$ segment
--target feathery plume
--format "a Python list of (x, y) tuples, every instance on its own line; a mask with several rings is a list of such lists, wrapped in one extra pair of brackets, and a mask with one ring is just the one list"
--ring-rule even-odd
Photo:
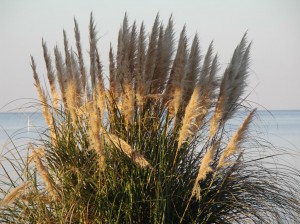
[(100, 118), (101, 119), (103, 119), (105, 111), (106, 105), (106, 98), (105, 89), (102, 71), (102, 65), (100, 61), (100, 58), (97, 47), (96, 49), (96, 58), (97, 72), (98, 82), (96, 88), (96, 97), (97, 105), (100, 110), (101, 115)]
[(115, 95), (116, 87), (115, 88), (116, 83), (115, 70), (115, 63), (113, 51), (112, 46), (110, 43), (109, 60), (109, 89), (112, 95)]
[(201, 162), (197, 176), (192, 190), (192, 197), (194, 197), (194, 196), (200, 201), (201, 196), (200, 194), (201, 190), (199, 184), (199, 183), (201, 180), (205, 180), (208, 173), (213, 172), (213, 170), (211, 166), (211, 164), (214, 160), (215, 149), (216, 147), (216, 142), (214, 145), (209, 148), (203, 157)]
[(185, 109), (185, 111), (184, 116), (182, 121), (182, 125), (179, 132), (178, 143), (178, 148), (177, 146), (178, 150), (184, 142), (190, 135), (195, 134), (191, 132), (190, 128), (195, 125), (194, 121), (198, 115), (199, 111), (199, 106), (200, 108), (199, 101), (199, 92), (198, 88), (195, 88), (188, 104)]
[(81, 79), (82, 88), (84, 93), (87, 91), (87, 77), (86, 70), (83, 59), (82, 50), (80, 39), (80, 33), (79, 29), (78, 24), (75, 18), (74, 19), (75, 26), (74, 30), (76, 42), (77, 53), (78, 57), (79, 65), (80, 69)]
[(197, 134), (199, 128), (203, 123), (203, 121), (205, 117), (208, 113), (208, 109), (207, 100), (205, 96), (200, 96), (200, 92), (199, 87), (195, 87), (189, 102), (185, 108), (184, 115), (183, 114), (182, 124), (179, 133), (177, 149), (175, 157), (176, 160), (181, 146), (184, 142), (192, 136), (196, 134)]
[(177, 87), (176, 87), (173, 94), (173, 99), (171, 101), (170, 110), (170, 114), (175, 117), (178, 113), (181, 102), (182, 95), (182, 91), (181, 88)]
[(71, 62), (71, 56), (70, 54), (69, 45), (66, 32), (67, 31), (63, 30), (64, 44), (65, 56), (66, 72), (66, 76), (68, 80), (73, 78), (73, 74)]
[(143, 104), (144, 88), (144, 82), (143, 84), (144, 76), (145, 63), (146, 53), (146, 43), (145, 30), (144, 23), (142, 23), (140, 29), (138, 42), (137, 57), (137, 61), (135, 82), (136, 82), (135, 86), (136, 92), (137, 104), (140, 108)]
[(172, 60), (172, 57), (174, 49), (174, 25), (172, 15), (169, 19), (168, 25), (167, 26), (164, 32), (162, 43), (162, 49), (161, 47), (163, 65), (161, 69), (161, 73), (160, 77), (161, 81), (164, 85), (164, 86), (161, 87), (164, 88), (166, 82), (168, 77)]
[(104, 86), (103, 72), (103, 68), (101, 67), (103, 67), (100, 60), (100, 57), (97, 46), (96, 49), (96, 54), (95, 52), (96, 58), (96, 62), (97, 74), (97, 78), (98, 82), (101, 87), (101, 88), (104, 92), (105, 87)]
[[(192, 129), (195, 134), (199, 129), (204, 124), (206, 115), (207, 115), (214, 102), (215, 96), (215, 91), (218, 86), (217, 77), (216, 79), (216, 74), (218, 70), (218, 57), (216, 54), (212, 61), (207, 75), (206, 80), (202, 80), (202, 82), (199, 79), (196, 85), (197, 92), (198, 90), (199, 92), (199, 105), (201, 105), (200, 111), (201, 111), (195, 120), (195, 124)], [(208, 64), (209, 58), (212, 56), (208, 56), (212, 50), (209, 50), (213, 47), (209, 47), (208, 51), (206, 57), (204, 64)], [(203, 81), (207, 83), (203, 86)]]
[(94, 89), (96, 85), (96, 54), (97, 36), (96, 27), (94, 23), (93, 15), (91, 12), (90, 19), (89, 31), (90, 41), (90, 47), (89, 51), (90, 61), (90, 73), (92, 89)]
[(229, 142), (227, 146), (224, 151), (220, 157), (217, 167), (217, 168), (221, 168), (225, 166), (226, 164), (226, 159), (238, 151), (240, 147), (240, 144), (243, 142), (245, 134), (251, 121), (256, 110), (255, 108), (247, 117), (234, 135)]
[(185, 108), (188, 103), (193, 92), (200, 70), (200, 63), (201, 59), (199, 46), (199, 42), (197, 34), (196, 34), (193, 41), (190, 52), (187, 64), (187, 71), (186, 76), (182, 84), (183, 94), (182, 104)]
[(148, 48), (146, 56), (145, 66), (144, 81), (145, 94), (148, 94), (148, 92), (150, 89), (152, 83), (154, 71), (156, 63), (157, 49), (157, 44), (159, 32), (159, 14), (157, 14), (153, 27), (152, 26), (152, 31), (150, 36)]
[(42, 104), (43, 116), (50, 130), (50, 134), (52, 138), (52, 140), (55, 140), (56, 138), (55, 134), (53, 130), (53, 118), (48, 105), (47, 99), (43, 90), (42, 89), (38, 75), (36, 69), (36, 65), (33, 57), (31, 55), (31, 65), (35, 82), (35, 86), (36, 86), (39, 97)]
[[(99, 112), (97, 108), (97, 102), (93, 101), (87, 105), (88, 119), (88, 128), (89, 126), (88, 132), (90, 141), (93, 148), (98, 155), (99, 157), (98, 164), (99, 162), (99, 167), (100, 171), (104, 171), (105, 169), (105, 158), (101, 139), (100, 138), (100, 121)], [(95, 92), (94, 95), (96, 94)]]
[(211, 42), (208, 49), (204, 59), (203, 66), (202, 64), (200, 76), (198, 81), (200, 88), (204, 90), (207, 86), (211, 69), (211, 65), (213, 58), (212, 56), (213, 52), (213, 42)]
[(121, 85), (123, 77), (123, 74), (121, 73), (122, 61), (122, 52), (124, 47), (122, 46), (124, 45), (123, 40), (123, 32), (121, 28), (120, 28), (118, 36), (117, 54), (116, 57), (116, 66), (115, 83), (115, 96), (113, 96), (117, 99), (119, 97), (121, 90)]
[(164, 31), (163, 26), (161, 24), (160, 28), (157, 46), (157, 51), (156, 66), (154, 70), (153, 85), (151, 93), (156, 94), (160, 94), (163, 92), (169, 73), (172, 56), (173, 52), (174, 38), (173, 24), (172, 15), (169, 19), (168, 25)]
[(0, 206), (8, 206), (21, 196), (22, 193), (28, 188), (31, 183), (29, 182), (27, 182), (11, 190), (0, 202)]
[(218, 57), (217, 53), (214, 57), (214, 58), (211, 65), (210, 73), (208, 78), (207, 87), (205, 90), (207, 91), (210, 98), (215, 98), (215, 91), (218, 86), (218, 80), (216, 76), (219, 68)]
[(150, 164), (141, 154), (134, 150), (132, 148), (127, 142), (113, 134), (107, 133), (105, 138), (108, 142), (113, 144), (115, 146), (120, 149), (130, 158), (138, 165), (143, 168), (147, 167), (152, 168), (152, 167)]
[(48, 51), (48, 49), (44, 40), (42, 40), (42, 44), (44, 56), (44, 58), (46, 66), (47, 73), (48, 79), (50, 86), (50, 87), (52, 98), (53, 107), (56, 109), (58, 109), (59, 96), (56, 89), (56, 81), (53, 69), (52, 62), (50, 55)]
[(55, 46), (54, 51), (55, 58), (56, 70), (56, 75), (58, 80), (59, 88), (60, 86), (61, 97), (63, 101), (65, 106), (66, 106), (65, 92), (66, 90), (67, 81), (65, 71), (66, 73), (65, 69), (61, 53), (58, 48), (58, 46)]
[(32, 159), (35, 161), (37, 170), (38, 171), (46, 186), (47, 191), (50, 197), (54, 200), (56, 200), (58, 196), (55, 190), (55, 189), (54, 185), (46, 168), (43, 164), (41, 159), (41, 155), (33, 149), (32, 148), (33, 152), (32, 155)]
[(220, 86), (220, 90), (215, 112), (211, 120), (210, 127), (210, 138), (217, 132), (218, 127), (231, 117), (237, 109), (237, 104), (238, 100), (243, 93), (245, 88), (245, 84), (247, 76), (250, 56), (249, 57), (251, 44), (250, 43), (246, 49), (246, 33), (240, 43), (236, 48), (234, 52), (233, 56), (229, 65), (226, 69)]
[(133, 119), (134, 111), (134, 92), (131, 84), (129, 83), (125, 84), (124, 83), (123, 89), (124, 87), (124, 91), (122, 101), (122, 111), (125, 117), (126, 126), (128, 127), (128, 124), (131, 124)]
[(73, 123), (76, 124), (77, 118), (76, 109), (77, 111), (77, 104), (76, 85), (74, 80), (69, 80), (69, 83), (68, 83), (65, 96), (66, 96), (66, 100), (68, 107), (68, 109), (70, 113)]
[(120, 92), (125, 82), (128, 82), (129, 78), (129, 56), (130, 38), (130, 34), (128, 24), (128, 19), (127, 14), (126, 12), (124, 18), (123, 22), (122, 31), (120, 51), (117, 52), (120, 53), (119, 58), (120, 58), (120, 62), (117, 69), (118, 71), (118, 78), (120, 86)]
[[(191, 127), (192, 133), (196, 134), (201, 127), (205, 124), (205, 119), (207, 116), (212, 103), (212, 101), (209, 96), (209, 94), (202, 94), (200, 90), (199, 103), (199, 109), (196, 117), (194, 123), (195, 124)], [(197, 91), (199, 91), (198, 89)], [(192, 96), (193, 98), (193, 95)]]
[(184, 26), (180, 35), (176, 56), (174, 60), (171, 72), (169, 77), (164, 95), (164, 103), (165, 103), (169, 102), (170, 104), (169, 108), (173, 111), (176, 112), (176, 108), (177, 110), (179, 106), (177, 108), (178, 100), (179, 100), (179, 105), (181, 101), (181, 96), (182, 92), (180, 90), (180, 97), (178, 96), (179, 92), (178, 89), (181, 89), (181, 85), (182, 81), (185, 77), (186, 70), (187, 54), (187, 45), (186, 30), (186, 26)]
[(75, 85), (76, 102), (76, 106), (81, 106), (82, 102), (82, 99), (81, 101), (84, 91), (82, 87), (81, 78), (81, 76), (78, 61), (77, 61), (73, 51), (71, 51), (71, 62), (73, 74), (73, 82)]
[(134, 22), (131, 29), (131, 33), (130, 38), (128, 52), (128, 68), (129, 72), (128, 76), (128, 80), (131, 82), (133, 81), (135, 74), (135, 69), (137, 57), (136, 58), (137, 50), (137, 37), (136, 26), (136, 22)]
[(163, 87), (164, 87), (164, 83), (161, 79), (163, 75), (162, 75), (164, 63), (163, 58), (163, 49), (162, 51), (163, 43), (163, 38), (164, 32), (163, 25), (160, 26), (160, 27), (157, 44), (157, 52), (155, 66), (151, 85), (150, 94), (158, 94)]

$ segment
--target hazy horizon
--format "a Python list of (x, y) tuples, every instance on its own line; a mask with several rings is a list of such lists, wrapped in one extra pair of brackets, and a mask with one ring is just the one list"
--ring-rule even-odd
[[(147, 32), (151, 31), (151, 26), (158, 11), (162, 22), (166, 24), (170, 15), (173, 14), (177, 39), (184, 24), (187, 24), (187, 33), (190, 41), (196, 31), (200, 39), (201, 55), (205, 53), (210, 42), (214, 41), (215, 50), (220, 57), (221, 69), (219, 75), (230, 60), (234, 49), (241, 39), (243, 35), (247, 30), (249, 41), (253, 41), (251, 56), (251, 67), (249, 83), (245, 96), (249, 93), (248, 101), (255, 101), (254, 106), (271, 110), (300, 110), (300, 63), (300, 1), (294, 0), (286, 0), (245, 1), (233, 0), (223, 1), (217, 0), (189, 1), (189, 3), (178, 1), (159, 1), (143, 2), (135, 0), (121, 1), (69, 1), (55, 1), (48, 2), (33, 0), (24, 1), (10, 0), (1, 0), (0, 5), (0, 27), (2, 31), (0, 46), (0, 109), (12, 100), (23, 98), (37, 98), (30, 66), (30, 55), (32, 54), (37, 62), (37, 68), (41, 77), (46, 75), (41, 43), (42, 37), (47, 43), (48, 47), (51, 51), (56, 44), (62, 47), (62, 30), (66, 29), (70, 43), (74, 48), (73, 20), (76, 16), (81, 32), (83, 49), (86, 57), (88, 52), (88, 27), (90, 12), (93, 12), (100, 39), (98, 43), (103, 64), (106, 72), (108, 67), (108, 49), (111, 41), (115, 48), (117, 41), (117, 34), (126, 11), (130, 22), (136, 20), (138, 25), (144, 20)], [(20, 106), (19, 103), (13, 103), (1, 111)]]

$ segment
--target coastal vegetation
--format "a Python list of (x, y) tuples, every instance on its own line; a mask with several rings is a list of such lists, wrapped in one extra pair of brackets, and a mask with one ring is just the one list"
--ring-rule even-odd
[[(28, 156), (10, 163), (19, 175), (16, 182), (7, 171), (1, 182), (7, 186), (1, 190), (0, 223), (277, 223), (300, 223), (299, 173), (294, 169), (286, 167), (282, 168), (265, 167), (264, 160), (273, 156), (272, 151), (266, 156), (259, 156), (267, 149), (251, 135), (252, 122), (255, 118), (255, 110), (245, 106), (245, 93), (249, 71), (251, 43), (247, 42), (247, 33), (243, 36), (225, 70), (221, 72), (217, 55), (212, 42), (206, 50), (201, 50), (197, 33), (189, 42), (184, 25), (176, 42), (173, 17), (164, 25), (157, 14), (149, 35), (143, 23), (138, 27), (136, 22), (130, 25), (126, 14), (119, 32), (117, 50), (110, 47), (108, 73), (106, 79), (98, 48), (98, 38), (94, 20), (91, 14), (89, 29), (89, 64), (85, 63), (78, 24), (75, 19), (75, 48), (70, 47), (66, 31), (63, 32), (64, 44), (63, 53), (56, 45), (52, 56), (44, 39), (42, 45), (48, 83), (43, 85), (34, 58), (31, 56), (31, 66), (42, 112), (47, 125), (47, 131), (40, 133), (42, 137), (28, 145)], [(237, 116), (243, 117), (241, 124), (234, 131), (228, 123)]]

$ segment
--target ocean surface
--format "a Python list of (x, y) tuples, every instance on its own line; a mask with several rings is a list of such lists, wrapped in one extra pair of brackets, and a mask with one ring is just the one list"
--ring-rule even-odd
[[(251, 127), (251, 134), (256, 135), (264, 145), (264, 143), (275, 147), (276, 148), (284, 149), (287, 154), (292, 154), (284, 159), (290, 164), (297, 167), (300, 171), (300, 110), (275, 110), (271, 111), (258, 111), (254, 119), (253, 125)], [(36, 113), (26, 112), (0, 112), (0, 161), (3, 162), (13, 148), (26, 148), (29, 142), (32, 142), (40, 138), (39, 133), (45, 130), (46, 126), (41, 113), (35, 112)], [(241, 114), (238, 118), (230, 122), (232, 130), (236, 130), (247, 114)]]

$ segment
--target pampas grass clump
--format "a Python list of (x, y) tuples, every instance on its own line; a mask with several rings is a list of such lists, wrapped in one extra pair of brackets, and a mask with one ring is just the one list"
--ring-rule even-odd
[[(262, 165), (263, 158), (258, 156), (254, 158), (248, 155), (252, 147), (249, 127), (255, 116), (255, 110), (246, 109), (242, 104), (249, 71), (250, 45), (245, 34), (234, 52), (230, 62), (222, 75), (218, 74), (219, 68), (218, 57), (211, 42), (206, 53), (200, 51), (198, 35), (189, 43), (186, 33), (186, 26), (182, 29), (177, 44), (175, 40), (173, 18), (164, 26), (157, 15), (151, 31), (147, 36), (143, 22), (139, 29), (135, 22), (130, 26), (126, 14), (118, 35), (118, 46), (115, 53), (111, 46), (109, 54), (109, 79), (105, 80), (101, 60), (97, 46), (98, 39), (94, 21), (91, 15), (89, 29), (90, 39), (89, 56), (89, 66), (84, 62), (79, 29), (75, 19), (75, 28), (76, 52), (69, 45), (67, 35), (64, 30), (64, 56), (56, 45), (53, 59), (44, 40), (42, 44), (49, 86), (43, 88), (33, 56), (31, 64), (42, 110), (48, 129), (41, 140), (30, 145), (28, 158), (24, 159), (24, 170), (19, 177), (24, 183), (19, 186), (11, 182), (12, 188), (9, 192), (2, 190), (4, 198), (1, 202), (0, 219), (1, 223), (300, 223), (299, 192), (292, 171), (267, 168)], [(238, 115), (240, 110), (246, 112), (244, 121), (232, 136), (227, 127), (228, 121)]]

